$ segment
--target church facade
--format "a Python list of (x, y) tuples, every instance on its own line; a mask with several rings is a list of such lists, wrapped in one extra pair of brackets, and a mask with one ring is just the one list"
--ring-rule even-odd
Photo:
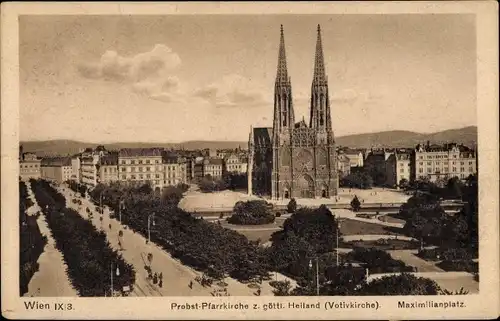
[(338, 181), (337, 161), (334, 136), (332, 127), (328, 85), (324, 61), (320, 27), (318, 24), (314, 70), (311, 89), (309, 125), (303, 119), (296, 123), (294, 114), (291, 79), (288, 75), (283, 28), (281, 28), (277, 74), (274, 89), (274, 113), (273, 127), (259, 128), (252, 128), (250, 133), (249, 142), (248, 193), (264, 196), (270, 196), (274, 199), (301, 198), (329, 198), (337, 195)]

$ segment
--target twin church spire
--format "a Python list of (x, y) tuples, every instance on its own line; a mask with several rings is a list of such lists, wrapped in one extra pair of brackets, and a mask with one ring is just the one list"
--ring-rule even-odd
[[(283, 26), (281, 26), (280, 35), (280, 41), (277, 74), (275, 84), (274, 111), (274, 121), (273, 125), (275, 137), (284, 131), (293, 127), (295, 123), (292, 96), (292, 91), (290, 77), (288, 76)], [(321, 36), (321, 30), (318, 24), (313, 78), (311, 90), (310, 123), (311, 128), (331, 130), (331, 125), (327, 78), (326, 76)]]

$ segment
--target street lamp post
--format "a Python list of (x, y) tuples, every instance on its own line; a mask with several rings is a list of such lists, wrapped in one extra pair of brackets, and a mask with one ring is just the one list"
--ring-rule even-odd
[(337, 268), (339, 265), (339, 235), (341, 223), (340, 220), (339, 220), (337, 224), (336, 239), (336, 262)]
[[(319, 261), (317, 256), (315, 257), (316, 261), (316, 295), (319, 296)], [(309, 263), (309, 268), (312, 268), (312, 260), (310, 260)]]
[(151, 242), (150, 233), (151, 218), (153, 218), (153, 219), (152, 223), (154, 227), (155, 225), (154, 219), (155, 213), (153, 213), (148, 216), (148, 243), (150, 243)]
[(119, 220), (121, 224), (122, 222), (122, 215), (121, 217), (122, 211), (121, 213), (122, 208), (125, 205), (123, 200), (120, 197), (119, 204)]
[[(114, 293), (113, 284), (113, 263), (111, 263), (110, 273), (111, 277), (111, 296), (112, 298)], [(119, 269), (120, 268), (116, 267), (116, 275), (119, 276), (120, 274)]]

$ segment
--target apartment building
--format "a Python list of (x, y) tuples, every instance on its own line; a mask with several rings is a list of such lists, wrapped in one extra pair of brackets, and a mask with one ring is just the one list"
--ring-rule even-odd
[(396, 151), (395, 153), (390, 155), (386, 162), (386, 185), (390, 187), (399, 187), (399, 184), (403, 178), (408, 182), (411, 180), (411, 153), (407, 152), (400, 152)]
[(230, 173), (245, 174), (247, 173), (248, 165), (247, 159), (236, 153), (232, 153), (227, 155), (224, 161), (224, 171)]
[(454, 177), (464, 180), (470, 175), (477, 173), (476, 155), (476, 151), (465, 146), (452, 143), (450, 144), (439, 145), (433, 144), (432, 146), (429, 142), (425, 145), (421, 144), (417, 145), (414, 151), (414, 163), (412, 175), (412, 179), (420, 180), (421, 179), (428, 179), (433, 182), (435, 182), (440, 179), (448, 179)]
[(383, 149), (371, 149), (368, 153), (364, 161), (364, 168), (372, 177), (376, 185), (384, 185), (386, 181), (386, 162), (389, 157), (394, 153), (394, 150), (390, 150), (382, 148)]
[(71, 180), (76, 181), (74, 182), (80, 183), (81, 179), (80, 177), (81, 173), (81, 161), (80, 156), (82, 155), (74, 155), (71, 159), (72, 171)]
[(181, 183), (186, 184), (188, 181), (188, 163), (186, 158), (178, 156), (177, 154), (171, 153), (164, 153), (162, 158), (164, 169), (163, 186), (173, 186)]
[(198, 156), (200, 157), (195, 157), (192, 161), (192, 171), (193, 179), (195, 180), (199, 180), (203, 178), (205, 176), (204, 171), (204, 157)]
[(339, 178), (345, 177), (346, 176), (350, 174), (351, 166), (351, 162), (347, 155), (342, 153), (343, 154), (337, 154), (337, 165), (339, 174)]
[(98, 154), (84, 153), (80, 159), (80, 182), (90, 188), (95, 187), (98, 183), (98, 165), (100, 157)]
[(363, 167), (364, 165), (364, 156), (363, 151), (355, 149), (346, 148), (340, 151), (341, 152), (348, 158), (350, 163), (350, 167)]
[(41, 174), (41, 178), (46, 180), (53, 181), (58, 183), (62, 183), (71, 179), (72, 173), (71, 158), (67, 157), (54, 157), (52, 158), (43, 158), (41, 161), (41, 165), (40, 170)]
[(118, 175), (118, 153), (110, 153), (106, 155), (101, 156), (97, 165), (98, 183), (102, 183), (106, 184), (117, 181), (119, 180)]
[(41, 160), (37, 158), (36, 154), (30, 153), (20, 153), (19, 168), (20, 169), (19, 174), (21, 180), (26, 181), (32, 178), (37, 179), (41, 177)]
[(211, 157), (204, 159), (203, 164), (203, 176), (207, 176), (209, 175), (213, 178), (222, 178), (222, 177), (224, 170), (224, 163), (223, 159), (215, 158), (209, 158)]
[(128, 148), (126, 149), (121, 149), (118, 154), (119, 180), (129, 182), (140, 184), (151, 183), (152, 188), (160, 191), (164, 184), (164, 166), (162, 162), (162, 149), (158, 148)]

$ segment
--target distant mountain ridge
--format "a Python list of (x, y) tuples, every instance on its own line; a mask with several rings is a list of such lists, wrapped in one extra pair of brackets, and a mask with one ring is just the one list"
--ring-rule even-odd
[[(462, 128), (447, 130), (434, 133), (419, 133), (401, 130), (359, 134), (336, 137), (336, 142), (338, 146), (346, 146), (354, 148), (389, 147), (413, 147), (419, 143), (424, 143), (428, 141), (438, 144), (448, 142), (461, 143), (468, 146), (474, 146), (477, 142), (477, 126), (470, 126)], [(247, 148), (247, 141), (188, 141), (180, 143), (146, 143), (138, 142), (99, 144), (101, 143), (91, 143), (69, 140), (48, 140), (46, 141), (31, 141), (21, 142), (25, 152), (33, 152), (40, 156), (51, 155), (72, 155), (87, 147), (94, 147), (98, 145), (102, 145), (109, 150), (117, 150), (123, 148), (145, 148), (156, 147), (192, 150), (209, 148), (210, 149), (233, 149), (239, 147), (243, 149)]]
[(346, 146), (356, 148), (369, 148), (377, 146), (382, 147), (413, 147), (420, 143), (424, 143), (428, 141), (432, 143), (438, 144), (450, 142), (461, 143), (471, 147), (477, 144), (477, 126), (470, 126), (462, 128), (446, 130), (434, 133), (419, 133), (408, 131), (396, 130), (398, 131), (390, 131), (342, 136), (335, 139), (338, 146)]

